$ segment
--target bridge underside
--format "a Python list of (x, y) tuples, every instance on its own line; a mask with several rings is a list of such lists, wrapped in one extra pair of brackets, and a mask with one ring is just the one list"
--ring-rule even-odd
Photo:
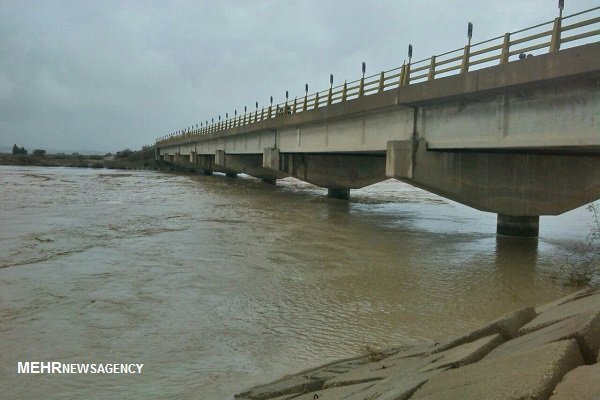
[(505, 150), (501, 151), (428, 151), (426, 140), (389, 142), (386, 171), (387, 175), (428, 191), (483, 211), (498, 213), (498, 234), (537, 236), (539, 215), (558, 215), (600, 198), (600, 155), (579, 153), (531, 153)]
[(328, 189), (329, 196), (349, 200), (350, 190), (370, 185), (390, 178), (394, 178), (441, 196), (475, 208), (479, 210), (498, 214), (498, 233), (514, 236), (538, 236), (539, 215), (557, 215), (586, 204), (600, 198), (600, 155), (566, 151), (543, 153), (544, 152), (462, 150), (445, 151), (428, 149), (426, 140), (388, 141), (387, 152), (323, 154), (303, 153), (281, 153), (278, 149), (266, 148), (262, 154), (229, 154), (219, 151), (214, 155), (195, 155), (174, 157), (181, 162), (192, 163), (207, 173), (221, 172), (233, 177), (240, 172), (250, 175), (269, 183), (290, 176)]

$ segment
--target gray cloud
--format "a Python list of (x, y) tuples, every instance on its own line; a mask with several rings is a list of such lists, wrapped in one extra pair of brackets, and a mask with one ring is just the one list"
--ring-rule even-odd
[[(472, 0), (422, 1), (253, 1), (5, 1), (0, 5), (0, 145), (20, 144), (28, 148), (83, 149), (110, 151), (150, 144), (160, 135), (242, 109), (246, 105), (252, 109), (255, 101), (265, 104), (271, 95), (281, 102), (287, 89), (293, 97), (302, 95), (305, 81), (312, 90), (327, 88), (329, 73), (334, 73), (336, 82), (356, 79), (360, 73), (360, 62), (367, 61), (368, 74), (398, 66), (405, 60), (407, 44), (413, 43), (417, 59), (463, 46), (466, 40), (466, 23), (471, 20), (475, 26), (475, 40), (482, 40), (554, 18), (557, 14), (556, 0), (513, 0), (486, 2)], [(595, 0), (567, 1), (567, 14), (596, 6)]]

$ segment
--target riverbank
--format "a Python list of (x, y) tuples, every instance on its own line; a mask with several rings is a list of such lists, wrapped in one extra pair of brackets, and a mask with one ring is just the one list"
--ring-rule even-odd
[(438, 342), (394, 348), (381, 351), (370, 349), (367, 355), (332, 363), (298, 373), (269, 384), (258, 386), (235, 396), (238, 400), (294, 400), (335, 399), (360, 400), (368, 399), (421, 400), (520, 399), (587, 400), (600, 399), (600, 289), (588, 288), (536, 308), (528, 307), (504, 316), (476, 330), (461, 336)]
[(0, 165), (30, 166), (51, 167), (97, 168), (137, 170), (151, 170), (170, 171), (191, 172), (191, 169), (163, 161), (156, 160), (153, 148), (143, 149), (122, 157), (110, 157), (79, 155), (49, 154), (40, 156), (24, 155), (0, 154)]

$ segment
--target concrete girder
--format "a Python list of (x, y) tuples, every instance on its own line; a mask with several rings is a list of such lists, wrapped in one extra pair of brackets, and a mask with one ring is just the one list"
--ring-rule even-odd
[[(280, 155), (280, 161), (279, 170), (296, 178), (312, 184), (330, 189), (357, 189), (385, 180), (385, 153), (361, 154), (307, 154), (285, 153)], [(331, 196), (335, 197), (346, 197), (344, 196)]]
[(263, 182), (273, 184), (278, 179), (285, 178), (287, 175), (279, 171), (263, 167), (263, 154), (228, 154), (218, 149), (215, 156), (215, 170), (221, 172), (231, 175), (239, 173), (243, 173), (263, 180)]
[(475, 151), (428, 151), (426, 141), (422, 139), (415, 141), (388, 141), (386, 172), (387, 176), (395, 178), (428, 191), (483, 211), (493, 212), (504, 216), (525, 217), (536, 217), (542, 215), (557, 215), (586, 204), (600, 198), (600, 156), (585, 154), (567, 154), (569, 155), (502, 151), (491, 152)]

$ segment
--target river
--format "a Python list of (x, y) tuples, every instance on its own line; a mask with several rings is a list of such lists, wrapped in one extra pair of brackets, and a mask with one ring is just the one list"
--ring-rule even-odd
[[(392, 180), (354, 191), (350, 202), (326, 198), (326, 190), (291, 179), (280, 180), (275, 187), (247, 177), (179, 175), (156, 172), (1, 166), (0, 179), (0, 397), (4, 399), (100, 399), (107, 398), (150, 399), (227, 399), (244, 389), (315, 365), (361, 353), (366, 345), (384, 347), (439, 338), (464, 332), (520, 307), (542, 303), (576, 290), (566, 266), (586, 257), (584, 246), (592, 215), (583, 207), (557, 217), (540, 218), (540, 240), (518, 240), (495, 237), (495, 214), (483, 213)], [(18, 361), (60, 361), (66, 363), (145, 363), (141, 375), (99, 375), (17, 374)]]

